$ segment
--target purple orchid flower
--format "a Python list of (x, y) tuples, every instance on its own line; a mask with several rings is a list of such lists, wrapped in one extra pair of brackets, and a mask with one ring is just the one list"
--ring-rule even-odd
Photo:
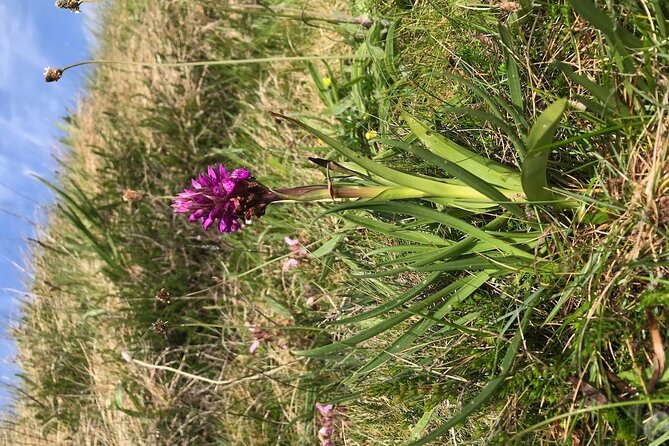
[(252, 177), (247, 169), (242, 168), (236, 169), (230, 173), (220, 164), (208, 167), (207, 172), (191, 180), (192, 189), (187, 188), (174, 199), (173, 206), (175, 212), (189, 214), (189, 222), (200, 221), (205, 230), (217, 222), (217, 229), (222, 233), (236, 232), (242, 227), (244, 222), (263, 215), (267, 205), (278, 198)]

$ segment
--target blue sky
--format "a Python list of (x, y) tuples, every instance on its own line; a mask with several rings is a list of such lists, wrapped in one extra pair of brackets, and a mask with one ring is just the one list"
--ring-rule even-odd
[[(14, 383), (18, 367), (14, 360), (15, 347), (6, 330), (20, 318), (19, 302), (30, 278), (28, 263), (29, 252), (25, 239), (35, 235), (34, 222), (44, 221), (45, 207), (54, 198), (32, 175), (53, 178), (56, 167), (55, 159), (62, 150), (58, 142), (60, 131), (57, 126), (68, 111), (76, 108), (77, 101), (83, 96), (85, 70), (70, 70), (58, 83), (44, 83), (43, 71), (46, 66), (64, 66), (77, 61), (90, 58), (89, 49), (94, 45), (90, 29), (94, 20), (94, 4), (84, 3), (81, 15), (55, 8), (53, 0), (0, 0), (0, 383)], [(5, 406), (9, 400), (9, 393), (0, 389), (0, 406)]]

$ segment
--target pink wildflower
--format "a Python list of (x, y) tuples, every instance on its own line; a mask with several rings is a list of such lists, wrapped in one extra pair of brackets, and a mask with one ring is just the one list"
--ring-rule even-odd
[(315, 405), (316, 409), (324, 416), (327, 417), (331, 417), (332, 415), (333, 404), (323, 405), (317, 402)]
[(283, 271), (287, 271), (297, 266), (300, 262), (297, 260), (293, 258), (288, 258), (283, 264), (282, 269)]
[(249, 348), (249, 353), (253, 354), (256, 349), (260, 346), (260, 341), (255, 339)]
[(245, 325), (251, 332), (253, 336), (253, 341), (249, 348), (249, 353), (252, 354), (255, 352), (260, 345), (262, 341), (266, 341), (270, 340), (270, 335), (267, 331), (258, 328), (253, 324), (246, 322)]

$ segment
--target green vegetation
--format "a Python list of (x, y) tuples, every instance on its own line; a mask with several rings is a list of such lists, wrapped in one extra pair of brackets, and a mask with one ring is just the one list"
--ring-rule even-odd
[[(35, 249), (35, 279), (18, 336), (25, 373), (16, 416), (6, 422), (6, 443), (29, 437), (37, 444), (326, 444), (326, 436), (335, 444), (662, 444), (669, 435), (664, 419), (669, 398), (665, 357), (669, 209), (667, 5), (655, 0), (600, 2), (590, 0), (459, 3), (450, 0), (356, 4), (335, 12), (332, 4), (281, 4), (258, 8), (210, 1), (118, 0), (106, 9), (99, 59), (155, 65), (100, 64), (89, 80), (89, 96), (68, 121), (70, 154), (58, 187), (60, 199)], [(248, 167), (259, 181), (272, 188), (326, 183), (334, 198), (339, 187), (375, 187), (379, 194), (367, 200), (272, 204), (265, 215), (234, 235), (207, 231), (172, 212), (171, 201), (200, 172), (217, 161), (231, 168)], [(277, 58), (271, 63), (174, 66), (171, 62)], [(311, 55), (322, 61), (288, 62), (280, 58)], [(332, 424), (333, 432), (319, 437), (318, 428)], [(335, 404), (334, 412), (315, 407), (316, 403)]]

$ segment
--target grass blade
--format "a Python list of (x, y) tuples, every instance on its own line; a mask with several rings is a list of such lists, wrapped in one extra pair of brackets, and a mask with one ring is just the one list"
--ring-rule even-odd
[(523, 98), (519, 70), (518, 65), (513, 55), (513, 47), (511, 37), (506, 27), (500, 22), (498, 29), (503, 46), (506, 63), (506, 70), (508, 78), (509, 89), (512, 102), (515, 107), (522, 112), (524, 108)]
[(350, 377), (344, 382), (348, 384), (358, 383), (366, 376), (394, 356), (398, 354), (414, 342), (448, 313), (454, 305), (462, 301), (468, 297), (487, 281), (490, 277), (489, 272), (483, 271), (470, 277), (456, 281), (452, 287), (458, 290), (437, 310), (433, 313), (431, 318), (422, 320), (413, 326), (382, 352), (359, 369)]
[(525, 306), (525, 313), (500, 365), (500, 370), (497, 376), (490, 380), (483, 388), (480, 393), (466, 404), (463, 407), (459, 414), (452, 418), (446, 423), (431, 432), (417, 441), (410, 443), (409, 446), (420, 446), (435, 440), (446, 433), (453, 427), (465, 421), (470, 415), (483, 406), (489, 399), (495, 395), (511, 371), (515, 358), (520, 346), (522, 338), (522, 333), (529, 321), (536, 298), (543, 292), (539, 290), (526, 299)]

